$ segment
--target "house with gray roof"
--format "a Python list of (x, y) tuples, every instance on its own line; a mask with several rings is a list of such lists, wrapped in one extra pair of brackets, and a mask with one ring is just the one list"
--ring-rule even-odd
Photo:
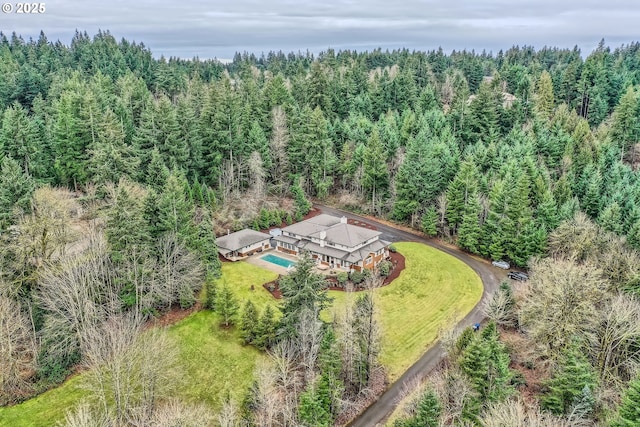
[(245, 258), (257, 252), (261, 252), (271, 248), (270, 241), (272, 235), (249, 229), (245, 229), (216, 238), (216, 243), (220, 254), (227, 259), (234, 261)]
[(340, 218), (325, 214), (321, 214), (304, 221), (299, 222), (283, 228), (281, 234), (273, 238), (278, 251), (297, 256), (303, 251), (309, 251), (318, 264), (327, 266), (332, 269), (353, 270), (372, 269), (389, 256), (388, 249), (390, 243), (380, 239), (380, 232), (351, 224), (348, 224), (346, 217)]

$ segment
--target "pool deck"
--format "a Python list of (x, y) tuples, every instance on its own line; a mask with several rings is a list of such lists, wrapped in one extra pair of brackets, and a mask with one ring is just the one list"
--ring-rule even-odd
[[(299, 262), (299, 258), (273, 249), (269, 249), (260, 253), (257, 253), (246, 258), (243, 261), (266, 269), (282, 275), (286, 275), (295, 267), (291, 267), (290, 269), (278, 265), (261, 259), (264, 255), (271, 254), (296, 263)], [(325, 266), (322, 270), (316, 266), (313, 272), (324, 275), (328, 275), (334, 272), (346, 271), (346, 270), (337, 268), (331, 269)]]
[(271, 249), (271, 250), (264, 251), (253, 255), (244, 260), (244, 261), (249, 263), (266, 269), (277, 273), (282, 275), (286, 275), (290, 271), (286, 268), (270, 262), (261, 259), (264, 255), (270, 254), (296, 263), (300, 260), (296, 257), (292, 256)]

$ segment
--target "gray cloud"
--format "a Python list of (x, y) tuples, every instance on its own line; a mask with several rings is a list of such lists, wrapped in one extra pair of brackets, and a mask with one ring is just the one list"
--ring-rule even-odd
[(35, 39), (42, 29), (49, 39), (69, 43), (76, 29), (93, 34), (99, 29), (108, 30), (116, 37), (144, 42), (156, 55), (210, 58), (229, 58), (237, 51), (266, 52), (270, 50), (309, 50), (316, 52), (331, 47), (338, 49), (407, 48), (427, 50), (441, 46), (445, 51), (467, 49), (499, 51), (515, 44), (523, 45), (572, 47), (576, 44), (588, 54), (603, 37), (611, 46), (636, 40), (640, 11), (634, 0), (565, 0), (558, 4), (557, 0), (455, 0), (444, 1), (424, 0), (406, 0), (394, 5), (390, 0), (355, 1), (351, 0), (304, 1), (280, 0), (269, 1), (249, 0), (216, 1), (188, 0), (183, 1), (119, 0), (108, 2), (68, 0), (47, 1), (44, 15), (3, 14), (0, 18), (0, 28), (6, 34), (13, 32)]

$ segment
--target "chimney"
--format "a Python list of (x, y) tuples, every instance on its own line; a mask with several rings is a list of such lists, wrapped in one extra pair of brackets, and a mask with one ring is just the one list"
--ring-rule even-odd
[(319, 235), (320, 241), (320, 247), (324, 247), (325, 245), (326, 231), (322, 230), (324, 231), (320, 231)]
[(347, 224), (347, 220), (346, 216), (342, 216), (340, 222), (343, 224)]

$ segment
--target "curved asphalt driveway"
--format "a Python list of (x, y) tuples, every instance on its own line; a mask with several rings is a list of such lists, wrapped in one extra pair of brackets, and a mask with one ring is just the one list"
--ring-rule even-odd
[[(484, 260), (466, 253), (456, 248), (446, 246), (435, 240), (427, 239), (415, 234), (381, 223), (369, 218), (360, 216), (341, 210), (321, 205), (313, 205), (324, 213), (336, 216), (345, 216), (351, 219), (356, 219), (376, 226), (378, 231), (382, 232), (381, 238), (390, 242), (403, 241), (410, 241), (422, 243), (440, 250), (464, 262), (480, 276), (483, 284), (483, 295), (479, 302), (465, 318), (458, 323), (457, 327), (462, 328), (481, 322), (484, 318), (482, 311), (483, 303), (489, 299), (506, 275), (503, 271), (496, 268)], [(383, 424), (386, 418), (391, 414), (398, 404), (399, 397), (409, 384), (417, 384), (416, 379), (421, 381), (443, 359), (444, 353), (440, 343), (436, 342), (430, 349), (356, 419), (349, 424), (350, 427), (371, 427)]]

